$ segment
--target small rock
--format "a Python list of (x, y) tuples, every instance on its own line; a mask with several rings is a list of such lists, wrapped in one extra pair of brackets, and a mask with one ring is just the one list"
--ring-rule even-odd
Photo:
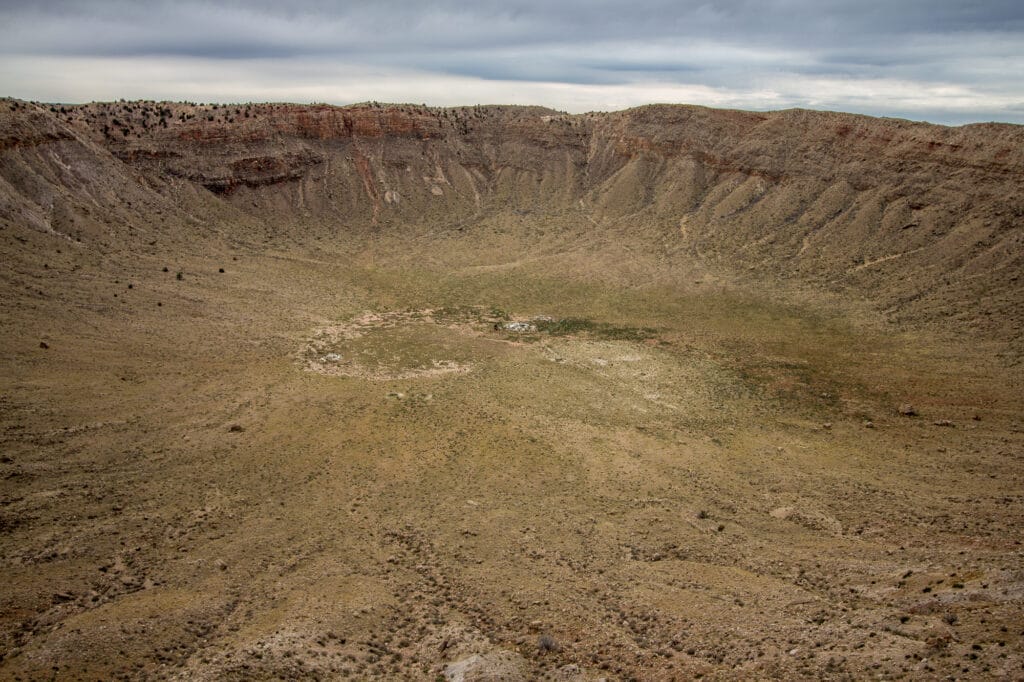
[(937, 426), (946, 427), (953, 427), (954, 423), (947, 419), (943, 419), (939, 420), (933, 421), (933, 425)]
[(246, 429), (238, 424), (234, 424), (229, 427), (229, 432), (236, 433), (242, 432)]
[(822, 428), (826, 430), (828, 430), (832, 428), (833, 424), (830, 422), (826, 422), (822, 424)]
[(498, 650), (481, 655), (474, 655), (451, 664), (446, 667), (443, 674), (447, 682), (465, 682), (491, 680), (501, 680), (509, 682), (516, 682), (527, 679), (525, 660), (520, 656), (511, 652)]
[(875, 428), (875, 424), (870, 420), (865, 420), (862, 425), (866, 428), (871, 429)]
[(39, 348), (43, 349), (47, 349), (50, 347), (49, 346), (45, 341), (41, 341), (39, 345)]
[(898, 409), (899, 414), (906, 416), (917, 416), (918, 412), (916, 410), (912, 405), (908, 404), (902, 404)]
[(223, 560), (218, 558), (214, 563), (217, 568), (222, 571), (226, 571), (228, 567), (227, 563)]

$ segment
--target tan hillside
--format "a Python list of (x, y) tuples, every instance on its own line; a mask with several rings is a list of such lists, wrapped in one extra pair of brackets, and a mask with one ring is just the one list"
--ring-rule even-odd
[(218, 194), (247, 215), (288, 225), (291, 231), (335, 230), (340, 216), (348, 229), (370, 225), (393, 231), (416, 225), (454, 229), (483, 215), (512, 211), (575, 213), (575, 220), (592, 222), (595, 234), (614, 224), (638, 241), (658, 243), (761, 276), (792, 278), (862, 295), (898, 319), (937, 320), (1020, 342), (1022, 331), (1022, 246), (1024, 135), (1020, 126), (992, 124), (953, 128), (844, 114), (793, 110), (766, 114), (659, 105), (613, 114), (571, 116), (537, 108), (493, 107), (435, 110), (412, 106), (309, 107), (289, 105), (198, 107), (154, 103), (74, 107), (62, 120), (88, 128), (95, 140), (158, 185), (185, 177)]
[(664, 104), (586, 116), (512, 105), (435, 109), (414, 105), (203, 105), (133, 101), (62, 107), (6, 100), (0, 102), (0, 348), (4, 363), (0, 396), (0, 679), (242, 679), (574, 680), (1019, 678), (1024, 672), (1024, 576), (1021, 572), (1024, 307), (1024, 128), (996, 123), (956, 128), (817, 111), (743, 112)]

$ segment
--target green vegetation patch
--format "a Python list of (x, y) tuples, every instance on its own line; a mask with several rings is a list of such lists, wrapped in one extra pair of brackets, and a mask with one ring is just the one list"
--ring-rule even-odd
[(539, 333), (555, 336), (585, 336), (589, 338), (604, 340), (629, 341), (642, 341), (658, 337), (658, 330), (647, 327), (627, 327), (598, 322), (585, 318), (570, 317), (559, 319), (537, 319), (531, 321)]

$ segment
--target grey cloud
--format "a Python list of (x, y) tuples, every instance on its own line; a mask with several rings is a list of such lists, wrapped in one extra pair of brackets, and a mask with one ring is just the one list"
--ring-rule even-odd
[[(816, 2), (809, 0), (648, 0), (627, 5), (618, 0), (527, 0), (330, 2), (326, 0), (237, 0), (219, 1), (38, 0), (27, 2), (0, 1), (0, 58), (39, 57), (131, 59), (192, 58), (228, 62), (346, 63), (496, 81), (604, 85), (675, 83), (729, 90), (756, 89), (771, 80), (778, 100), (790, 101), (789, 91), (779, 83), (787, 77), (890, 81), (979, 89), (1019, 103), (1024, 101), (1024, 6), (1019, 1), (847, 0)], [(879, 111), (905, 111), (879, 101)]]
[[(1021, 32), (1024, 28), (1024, 11), (1014, 2), (813, 2), (789, 0), (728, 0), (717, 3), (649, 1), (625, 6), (620, 2), (585, 1), (543, 2), (416, 2), (332, 3), (309, 0), (294, 2), (127, 2), (123, 0), (43, 0), (2, 10), (7, 16), (6, 47), (59, 51), (69, 45), (72, 51), (101, 55), (119, 45), (179, 53), (179, 45), (217, 42), (237, 32), (248, 32), (254, 42), (288, 43), (294, 53), (325, 54), (356, 47), (369, 53), (422, 48), (455, 48), (543, 44), (549, 42), (572, 44), (611, 40), (706, 39), (762, 45), (802, 45), (806, 47), (865, 46), (903, 36), (980, 31)], [(114, 31), (86, 32), (89, 26), (106, 26)], [(74, 40), (69, 40), (68, 27), (82, 31)]]

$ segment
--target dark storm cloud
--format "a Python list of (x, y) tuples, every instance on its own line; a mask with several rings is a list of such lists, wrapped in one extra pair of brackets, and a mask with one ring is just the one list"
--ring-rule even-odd
[[(34, 2), (0, 2), (0, 59), (25, 64), (28, 58), (125, 60), (126, 69), (136, 60), (167, 59), (293, 64), (297, 71), (321, 70), (325, 74), (338, 65), (491, 81), (641, 88), (651, 84), (716, 90), (726, 101), (761, 107), (801, 105), (856, 109), (873, 113), (917, 112), (914, 116), (953, 121), (977, 96), (979, 117), (991, 111), (1017, 117), (1024, 94), (1024, 4), (1019, 2), (905, 1), (728, 0), (717, 2), (651, 0), (632, 4), (602, 0), (533, 1), (327, 2), (322, 0), (222, 2), (130, 2), (123, 0), (38, 0)], [(886, 103), (902, 89), (903, 101)], [(268, 72), (266, 87), (275, 87)]]

